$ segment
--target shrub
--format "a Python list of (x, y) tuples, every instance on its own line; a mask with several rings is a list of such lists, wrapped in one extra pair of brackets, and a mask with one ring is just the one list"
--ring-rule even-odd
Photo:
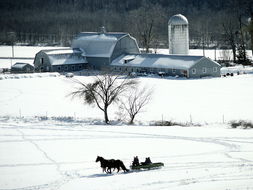
[(237, 121), (232, 121), (231, 120), (230, 125), (232, 128), (243, 127), (245, 129), (249, 128), (253, 128), (253, 123), (249, 121), (241, 120)]
[(160, 126), (188, 126), (185, 124), (171, 121), (155, 121), (153, 122), (149, 125)]

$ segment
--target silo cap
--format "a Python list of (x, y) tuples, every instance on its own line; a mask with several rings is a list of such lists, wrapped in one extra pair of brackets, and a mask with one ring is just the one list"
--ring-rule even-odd
[(188, 21), (186, 17), (181, 14), (177, 14), (177, 15), (172, 16), (169, 20), (168, 24), (171, 25), (188, 25)]

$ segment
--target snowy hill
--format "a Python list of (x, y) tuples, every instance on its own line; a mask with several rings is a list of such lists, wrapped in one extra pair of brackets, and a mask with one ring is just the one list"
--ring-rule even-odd
[[(240, 75), (235, 77), (218, 78), (196, 79), (192, 80), (184, 79), (145, 77), (139, 78), (141, 85), (146, 86), (153, 89), (153, 98), (147, 107), (145, 112), (140, 115), (136, 119), (146, 123), (155, 120), (172, 120), (182, 122), (190, 122), (191, 119), (194, 123), (220, 123), (224, 121), (239, 120), (252, 120), (253, 106), (252, 98), (253, 92), (253, 88), (251, 88), (253, 81), (253, 75)], [(78, 99), (72, 99), (68, 96), (70, 92), (74, 90), (75, 83), (63, 76), (53, 73), (17, 75), (29, 78), (9, 79), (0, 80), (0, 116), (43, 116), (56, 117), (60, 116), (71, 117), (79, 117), (85, 120), (92, 120), (103, 119), (103, 113), (95, 107), (84, 105), (82, 101)], [(118, 108), (115, 106), (109, 109), (110, 118), (114, 120), (119, 119), (117, 114)], [(84, 81), (91, 81), (92, 77), (82, 76), (84, 77), (76, 76), (74, 78)]]

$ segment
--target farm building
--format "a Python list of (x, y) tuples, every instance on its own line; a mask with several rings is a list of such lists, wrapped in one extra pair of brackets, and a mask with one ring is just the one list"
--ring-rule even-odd
[[(164, 73), (164, 75), (192, 78), (196, 78), (209, 76), (216, 77), (220, 77), (220, 65), (217, 63), (203, 56), (177, 55), (147, 54), (141, 54), (135, 38), (126, 33), (108, 33), (104, 30), (101, 32), (82, 32), (73, 39), (71, 48), (48, 50), (43, 50), (36, 54), (34, 63), (36, 71), (47, 72), (51, 71), (60, 72), (67, 72), (81, 70), (85, 68), (101, 70), (108, 69), (116, 71), (129, 73), (134, 72), (147, 73), (158, 73), (156, 74)], [(178, 52), (182, 54), (188, 52), (188, 46), (184, 39), (184, 43), (183, 42), (178, 45), (175, 45), (174, 50), (178, 47), (186, 51)], [(180, 44), (185, 44), (181, 48)]]
[(119, 56), (123, 54), (136, 54), (140, 53), (139, 48), (135, 39), (126, 33), (107, 33), (103, 30), (102, 32), (85, 32), (81, 33), (73, 40), (72, 44), (72, 48), (80, 48), (83, 52), (84, 56), (85, 55), (90, 67), (94, 69), (101, 69), (109, 67), (110, 63)]
[(112, 62), (111, 66), (114, 71), (125, 72), (132, 73), (130, 72), (143, 73), (152, 73), (157, 74), (161, 73), (168, 76), (175, 76), (191, 78), (198, 78), (211, 76), (214, 77), (220, 77), (220, 68), (221, 68), (219, 64), (203, 56), (172, 55), (154, 54), (132, 54), (130, 55), (123, 55), (119, 57)]
[(65, 49), (60, 49), (42, 50), (36, 54), (34, 61), (35, 70), (38, 72), (59, 72), (78, 71), (87, 68), (87, 61), (83, 53), (80, 49), (64, 48)]
[(186, 17), (180, 14), (178, 14), (173, 16), (169, 19), (168, 26), (168, 35), (169, 53), (172, 54), (180, 54), (187, 55), (189, 52), (189, 32), (188, 21)]
[(18, 62), (14, 64), (11, 68), (11, 73), (30, 73), (34, 72), (34, 67), (31, 65), (27, 63), (24, 63)]

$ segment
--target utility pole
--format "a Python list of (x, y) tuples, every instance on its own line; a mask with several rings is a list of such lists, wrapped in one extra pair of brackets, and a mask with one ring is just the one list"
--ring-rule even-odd
[(11, 67), (12, 65), (12, 61), (14, 58), (14, 45), (16, 37), (16, 36), (15, 32), (9, 32), (9, 37), (11, 42), (12, 50)]

